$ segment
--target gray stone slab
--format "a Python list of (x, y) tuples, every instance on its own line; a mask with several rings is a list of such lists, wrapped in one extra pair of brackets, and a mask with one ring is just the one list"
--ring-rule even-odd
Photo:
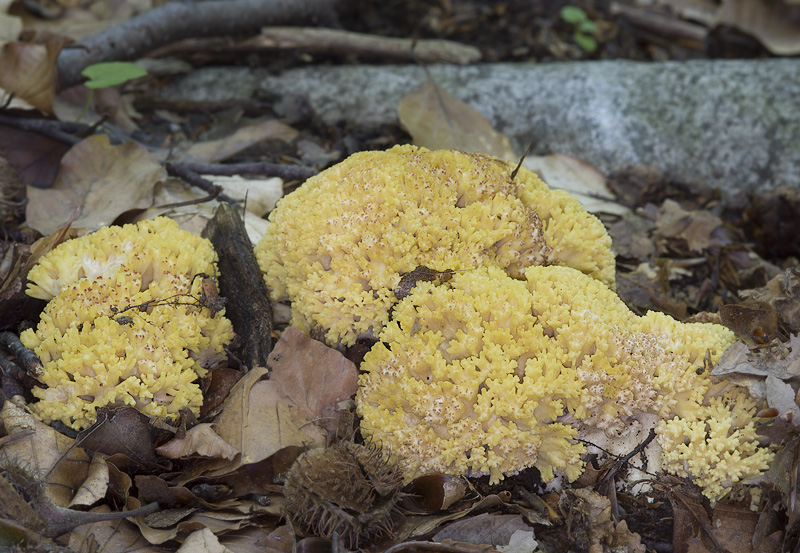
[[(633, 165), (654, 164), (672, 178), (692, 185), (718, 187), (728, 191), (743, 190), (761, 191), (785, 185), (800, 189), (800, 60), (776, 59), (755, 61), (719, 60), (654, 63), (611, 61), (553, 64), (499, 64), (466, 66), (433, 66), (429, 69), (443, 88), (472, 105), (489, 119), (498, 130), (507, 134), (520, 152), (533, 137), (535, 154), (564, 153), (583, 159), (607, 174)], [(336, 66), (293, 69), (276, 76), (258, 72), (247, 75), (248, 86), (232, 88), (249, 89), (255, 77), (260, 94), (278, 98), (295, 95), (305, 96), (314, 110), (328, 125), (343, 120), (352, 125), (372, 127), (397, 121), (396, 105), (402, 96), (420, 86), (426, 77), (422, 68), (414, 66)], [(230, 82), (230, 76), (215, 74), (211, 78), (201, 70), (187, 76), (177, 88), (198, 93), (193, 81)]]

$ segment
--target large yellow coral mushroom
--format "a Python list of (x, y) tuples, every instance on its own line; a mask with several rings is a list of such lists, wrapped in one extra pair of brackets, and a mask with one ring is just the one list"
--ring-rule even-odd
[(29, 295), (49, 300), (36, 329), (29, 329), (21, 334), (22, 343), (35, 351), (44, 364), (44, 373), (39, 379), (46, 387), (35, 387), (33, 393), (40, 400), (32, 407), (46, 422), (59, 420), (76, 429), (84, 428), (94, 423), (97, 407), (133, 406), (150, 415), (165, 417), (186, 407), (197, 413), (202, 403), (202, 394), (196, 380), (225, 357), (223, 347), (232, 339), (232, 326), (223, 313), (204, 305), (201, 274), (214, 275), (216, 255), (210, 242), (178, 228), (176, 223), (165, 217), (137, 224), (104, 228), (92, 234), (63, 243), (43, 257), (29, 273)]
[[(526, 283), (511, 279), (499, 268), (484, 268), (458, 273), (446, 284), (420, 283), (394, 308), (394, 318), (380, 335), (380, 342), (365, 356), (357, 399), (363, 430), (406, 465), (409, 477), (433, 470), (452, 474), (489, 473), (493, 482), (525, 467), (536, 466), (547, 481), (560, 469), (572, 480), (582, 472), (580, 454), (585, 448), (573, 439), (596, 431), (610, 440), (625, 438), (632, 420), (647, 414), (654, 420), (671, 420), (657, 429), (665, 449), (664, 468), (669, 472), (697, 478), (709, 497), (717, 500), (727, 489), (725, 484), (760, 472), (770, 453), (756, 448), (751, 411), (732, 418), (728, 404), (706, 397), (711, 385), (703, 366), (707, 359), (715, 362), (735, 337), (721, 325), (682, 324), (660, 313), (638, 318), (602, 283), (568, 267), (530, 267), (525, 271)], [(725, 458), (729, 465), (714, 464)]]
[(361, 335), (377, 335), (389, 319), (389, 312), (397, 299), (394, 292), (403, 275), (422, 265), (436, 271), (453, 271), (485, 266), (500, 267), (511, 276), (520, 277), (528, 266), (550, 264), (573, 266), (609, 286), (614, 287), (614, 260), (608, 236), (601, 222), (582, 208), (576, 199), (563, 192), (550, 190), (534, 174), (523, 168), (512, 179), (513, 165), (490, 156), (452, 151), (433, 151), (411, 146), (400, 146), (384, 152), (362, 152), (312, 178), (281, 201), (271, 216), (272, 223), (255, 251), (274, 301), (292, 300), (293, 324), (307, 331), (317, 327), (323, 329), (329, 342), (351, 344)]

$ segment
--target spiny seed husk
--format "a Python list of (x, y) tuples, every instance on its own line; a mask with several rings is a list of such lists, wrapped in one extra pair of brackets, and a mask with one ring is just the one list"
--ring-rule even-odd
[(402, 474), (399, 466), (385, 462), (380, 449), (350, 442), (340, 442), (325, 448), (315, 449), (307, 452), (297, 459), (287, 475), (284, 492), (287, 502), (287, 510), (292, 523), (310, 534), (332, 539), (335, 531), (348, 549), (363, 547), (391, 535), (392, 527), (392, 517), (396, 509), (402, 485)]

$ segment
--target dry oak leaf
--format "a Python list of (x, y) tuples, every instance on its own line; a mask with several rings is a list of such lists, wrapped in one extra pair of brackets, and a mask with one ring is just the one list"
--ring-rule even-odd
[(238, 450), (226, 442), (215, 432), (212, 423), (201, 423), (188, 430), (183, 438), (176, 438), (155, 449), (159, 454), (171, 459), (175, 459), (194, 455), (231, 460), (237, 455)]
[(109, 225), (121, 214), (132, 209), (143, 209), (151, 206), (154, 186), (166, 179), (166, 172), (159, 162), (144, 148), (133, 141), (114, 147), (106, 135), (94, 135), (75, 145), (61, 160), (59, 172), (52, 188), (45, 190), (28, 186), (28, 202), (26, 213), (28, 225), (45, 235), (53, 233), (65, 224), (77, 209), (77, 215), (72, 226), (93, 230)]
[(463, 101), (444, 90), (430, 76), (420, 88), (403, 97), (398, 104), (398, 115), (401, 125), (411, 134), (414, 144), (433, 150), (444, 149), (455, 149), (465, 152), (480, 152), (510, 161), (517, 161), (518, 157), (514, 152), (507, 136), (494, 130), (491, 124), (483, 115)]
[(55, 94), (55, 65), (63, 44), (57, 40), (46, 44), (11, 42), (4, 45), (0, 51), (0, 65), (3, 69), (0, 73), (0, 88), (26, 102), (31, 106), (47, 114), (53, 114), (53, 102)]

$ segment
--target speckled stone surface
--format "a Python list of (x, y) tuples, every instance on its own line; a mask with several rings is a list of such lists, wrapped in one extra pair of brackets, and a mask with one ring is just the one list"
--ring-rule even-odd
[[(466, 66), (434, 66), (430, 68), (440, 86), (472, 105), (487, 117), (498, 130), (507, 134), (519, 152), (534, 138), (534, 154), (563, 153), (583, 159), (607, 174), (633, 165), (655, 165), (672, 178), (691, 185), (717, 187), (731, 191), (743, 189), (761, 191), (783, 185), (800, 188), (800, 60), (776, 59), (752, 61), (727, 60), (651, 63), (616, 61), (552, 64), (501, 64)], [(201, 82), (215, 84), (215, 99), (219, 99), (219, 82), (229, 83), (231, 98), (249, 94), (251, 90), (263, 98), (305, 97), (318, 116), (329, 125), (344, 120), (351, 125), (371, 127), (397, 121), (396, 105), (402, 96), (420, 86), (426, 78), (422, 68), (414, 66), (317, 66), (290, 70), (278, 75), (240, 69), (206, 69), (193, 72), (164, 90), (166, 95), (203, 99)]]

